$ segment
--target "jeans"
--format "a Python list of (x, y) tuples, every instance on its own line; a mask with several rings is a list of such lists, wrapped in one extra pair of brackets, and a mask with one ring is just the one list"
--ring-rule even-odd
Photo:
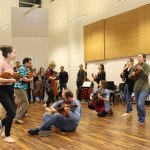
[(131, 94), (133, 94), (129, 92), (129, 85), (127, 84), (125, 84), (124, 91), (124, 96), (126, 101), (127, 107), (126, 113), (128, 113), (132, 111), (133, 111), (131, 101)]
[(44, 113), (43, 119), (43, 123), (39, 128), (39, 130), (51, 130), (51, 126), (53, 126), (53, 125), (60, 129), (64, 131), (75, 131), (77, 127), (77, 123), (73, 120), (70, 118), (68, 118), (64, 116), (59, 113), (56, 113), (52, 115), (47, 113), (45, 115)]
[(137, 120), (141, 123), (144, 123), (145, 119), (145, 111), (144, 107), (147, 96), (148, 98), (149, 93), (149, 89), (141, 91), (137, 91), (133, 94), (135, 94), (135, 98), (137, 106), (138, 116), (139, 119)]

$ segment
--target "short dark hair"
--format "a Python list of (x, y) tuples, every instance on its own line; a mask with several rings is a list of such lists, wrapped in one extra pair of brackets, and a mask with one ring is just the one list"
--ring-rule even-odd
[(65, 90), (64, 94), (68, 100), (69, 97), (73, 98), (73, 93), (69, 90)]
[(0, 49), (2, 52), (3, 57), (7, 58), (8, 54), (12, 52), (13, 51), (13, 47), (9, 46), (1, 46)]
[(31, 60), (33, 59), (27, 57), (23, 59), (23, 64), (27, 63)]

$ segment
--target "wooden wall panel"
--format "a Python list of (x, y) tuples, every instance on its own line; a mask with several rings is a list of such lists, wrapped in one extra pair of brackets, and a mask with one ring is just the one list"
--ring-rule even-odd
[(136, 55), (139, 51), (139, 16), (138, 9), (134, 9), (136, 10), (129, 11), (125, 13), (115, 16), (112, 17), (105, 20), (105, 59), (118, 58), (122, 57), (126, 57)]
[(139, 36), (140, 40), (139, 45), (140, 43), (140, 52), (147, 53), (145, 54), (150, 54), (150, 4), (148, 4), (139, 8), (139, 20), (140, 34)]
[(99, 20), (101, 21), (98, 21), (89, 25), (85, 26), (84, 27), (84, 60), (85, 62), (90, 61), (100, 60), (104, 59), (104, 20)]

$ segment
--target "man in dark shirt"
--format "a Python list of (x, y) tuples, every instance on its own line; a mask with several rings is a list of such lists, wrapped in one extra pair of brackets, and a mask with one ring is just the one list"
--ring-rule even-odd
[(77, 88), (77, 96), (78, 100), (81, 100), (81, 94), (82, 86), (84, 81), (87, 76), (87, 72), (83, 70), (83, 66), (84, 65), (80, 64), (79, 69), (80, 69), (77, 74), (77, 82), (76, 80)]
[(59, 74), (59, 81), (60, 87), (60, 91), (59, 95), (61, 96), (62, 94), (63, 88), (66, 89), (67, 89), (67, 87), (68, 77), (69, 79), (68, 74), (64, 69), (64, 66), (61, 66), (60, 69), (61, 70)]

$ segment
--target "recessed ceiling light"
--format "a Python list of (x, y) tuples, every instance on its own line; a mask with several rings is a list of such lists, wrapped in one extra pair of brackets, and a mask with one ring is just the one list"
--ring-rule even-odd
[(10, 25), (8, 24), (4, 25), (4, 26), (0, 28), (0, 30), (4, 30)]
[(123, 2), (127, 0), (119, 0), (119, 2)]
[(83, 15), (81, 16), (80, 16), (71, 20), (67, 21), (69, 22), (70, 22), (70, 23), (84, 18), (88, 15)]

